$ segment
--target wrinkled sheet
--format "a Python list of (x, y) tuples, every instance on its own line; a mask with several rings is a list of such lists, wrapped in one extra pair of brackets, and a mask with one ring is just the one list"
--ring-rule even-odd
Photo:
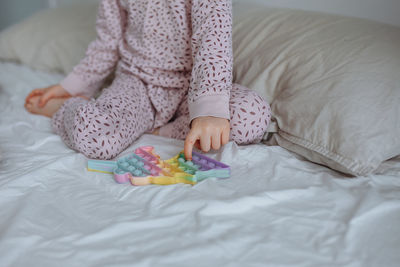
[[(232, 170), (231, 178), (223, 180), (209, 179), (194, 186), (184, 185), (134, 187), (127, 184), (116, 184), (111, 175), (86, 171), (87, 158), (67, 148), (58, 136), (52, 133), (49, 119), (27, 113), (23, 108), (24, 98), (31, 89), (57, 83), (62, 75), (39, 72), (11, 63), (0, 63), (0, 266), (242, 266), (400, 266), (400, 158), (393, 159), (380, 166), (379, 174), (366, 177), (351, 178), (322, 166), (310, 162), (280, 147), (262, 145), (238, 146), (231, 142), (217, 153), (210, 153), (209, 156), (230, 165)], [(142, 145), (152, 145), (164, 160), (173, 156), (183, 148), (183, 142), (145, 134), (122, 154), (127, 153)]]

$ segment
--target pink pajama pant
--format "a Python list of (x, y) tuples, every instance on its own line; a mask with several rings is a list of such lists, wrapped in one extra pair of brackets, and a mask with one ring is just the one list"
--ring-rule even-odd
[[(70, 148), (82, 153), (89, 158), (102, 159), (112, 159), (129, 146), (143, 134), (160, 127), (160, 135), (178, 139), (184, 139), (190, 130), (189, 126), (190, 122), (187, 97), (187, 90), (175, 88), (162, 88), (146, 84), (134, 76), (120, 73), (109, 87), (103, 90), (102, 94), (96, 99), (88, 100), (78, 97), (69, 98), (52, 118), (52, 125), (54, 130)], [(233, 84), (230, 99), (230, 122), (231, 128), (230, 139), (239, 144), (247, 144), (259, 142), (265, 133), (271, 117), (269, 104), (255, 92), (237, 84)]]

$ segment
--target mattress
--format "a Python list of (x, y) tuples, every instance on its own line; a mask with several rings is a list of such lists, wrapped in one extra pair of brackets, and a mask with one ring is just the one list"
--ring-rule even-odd
[[(135, 186), (115, 183), (111, 175), (87, 171), (87, 158), (65, 146), (60, 138), (51, 131), (50, 119), (27, 113), (23, 106), (25, 97), (30, 90), (56, 83), (63, 77), (59, 74), (39, 72), (17, 64), (2, 62), (0, 69), (0, 266), (243, 266), (363, 266), (400, 266), (400, 157), (384, 162), (376, 175), (352, 178), (311, 162), (280, 147), (261, 144), (239, 146), (230, 142), (219, 151), (206, 154), (231, 166), (231, 177), (227, 179), (208, 179), (193, 186), (184, 184), (164, 186)], [(140, 146), (152, 145), (163, 159), (172, 157), (183, 149), (184, 142), (145, 134), (120, 155), (125, 155)]]

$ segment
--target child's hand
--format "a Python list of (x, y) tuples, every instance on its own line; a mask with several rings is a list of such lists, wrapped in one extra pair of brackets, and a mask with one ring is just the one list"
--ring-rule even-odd
[(57, 98), (70, 97), (71, 95), (60, 85), (56, 85), (46, 88), (33, 90), (26, 98), (25, 104), (27, 104), (31, 98), (36, 96), (40, 96), (39, 105), (39, 107), (43, 107), (46, 105), (47, 101), (53, 98)]
[(227, 143), (228, 143), (229, 139), (230, 131), (230, 124), (227, 119), (207, 116), (205, 117), (201, 117), (195, 118), (192, 122), (192, 127), (185, 140), (184, 150), (185, 156), (187, 160), (192, 160), (192, 155), (193, 145), (200, 149), (204, 152), (208, 152), (211, 148), (216, 150)]

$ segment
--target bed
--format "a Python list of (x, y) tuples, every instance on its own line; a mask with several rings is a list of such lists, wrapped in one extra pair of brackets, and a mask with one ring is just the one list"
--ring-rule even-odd
[[(25, 97), (30, 90), (56, 83), (66, 74), (57, 72), (34, 69), (29, 63), (0, 60), (0, 266), (255, 266), (400, 266), (400, 157), (392, 154), (371, 172), (365, 175), (354, 175), (344, 167), (338, 168), (327, 159), (313, 160), (317, 156), (304, 153), (276, 137), (266, 136), (264, 143), (242, 146), (230, 142), (219, 151), (206, 154), (231, 166), (231, 177), (227, 179), (208, 179), (193, 186), (182, 184), (163, 186), (135, 186), (114, 183), (112, 175), (87, 171), (87, 158), (65, 146), (59, 137), (52, 132), (49, 119), (27, 113), (23, 106)], [(123, 152), (121, 157), (141, 146), (154, 146), (163, 159), (170, 158), (182, 150), (184, 142), (152, 135), (144, 135)], [(234, 77), (256, 88), (263, 76), (251, 77), (238, 68)], [(274, 127), (285, 125), (284, 117), (277, 116)], [(266, 90), (265, 97), (271, 101), (277, 96)], [(244, 52), (240, 43), (234, 49)], [(246, 59), (236, 55), (238, 61)], [(273, 110), (280, 111), (278, 104)], [(249, 67), (242, 61), (244, 68)]]

